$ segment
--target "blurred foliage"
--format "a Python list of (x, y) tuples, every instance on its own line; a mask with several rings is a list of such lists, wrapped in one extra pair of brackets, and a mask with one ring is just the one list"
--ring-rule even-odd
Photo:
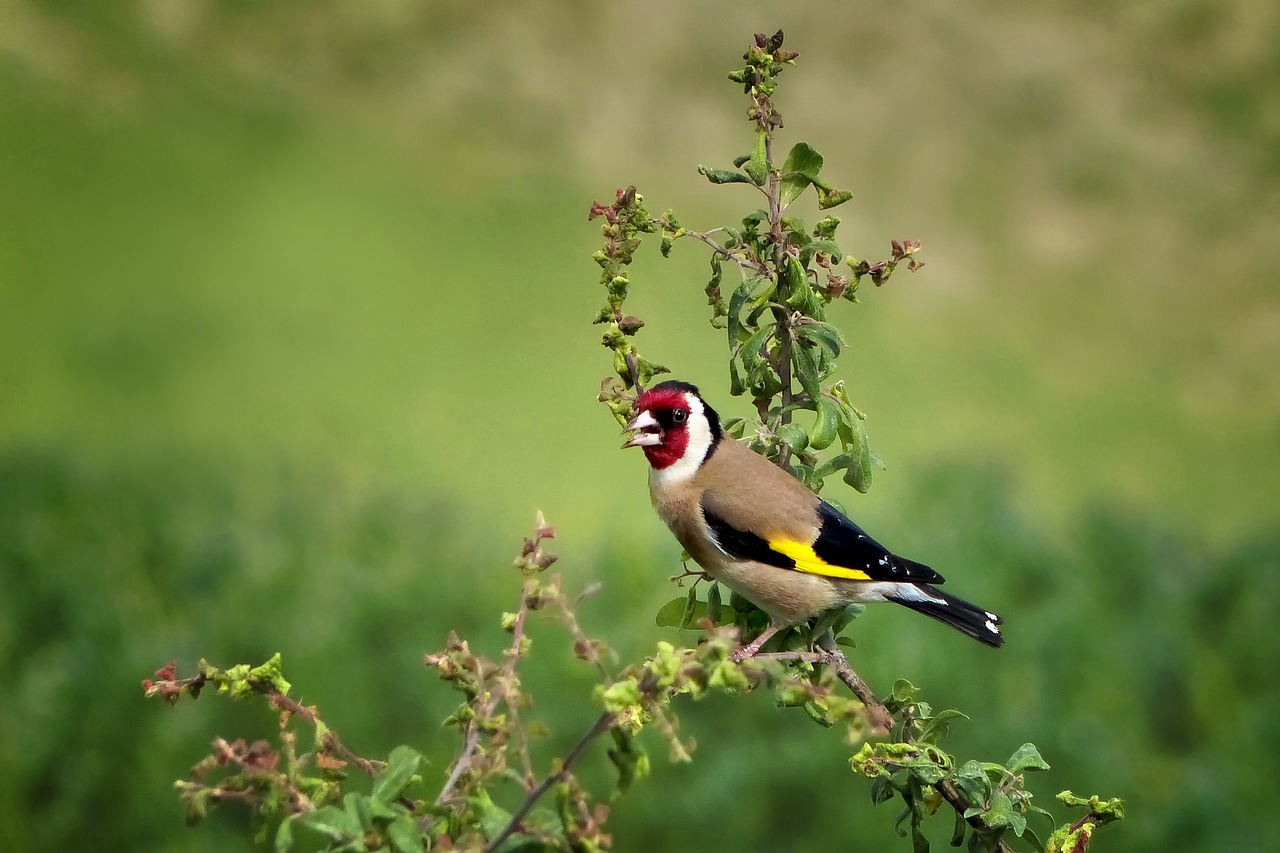
[[(398, 492), (342, 500), (344, 483), (280, 476), (263, 494), (223, 472), (180, 464), (101, 476), (56, 461), (8, 458), (0, 468), (8, 488), (0, 494), (0, 555), (8, 593), (2, 601), (0, 766), (11, 781), (0, 796), (5, 849), (55, 850), (92, 842), (97, 850), (132, 850), (143, 836), (157, 849), (232, 849), (245, 844), (233, 810), (189, 835), (170, 787), (175, 769), (205, 755), (211, 733), (266, 738), (275, 727), (258, 712), (207, 702), (174, 714), (143, 706), (136, 680), (168, 654), (190, 670), (197, 652), (247, 660), (279, 645), (305, 702), (340, 711), (327, 717), (349, 746), (374, 755), (403, 740), (421, 749), (442, 773), (456, 739), (439, 725), (453, 708), (421, 663), (421, 650), (438, 647), (445, 625), (455, 625), (492, 650), (507, 642), (481, 604), (502, 605), (507, 559), (484, 552), (440, 504)], [(1224, 551), (1202, 549), (1180, 534), (1111, 511), (1086, 517), (1066, 545), (1044, 537), (1011, 500), (1005, 481), (973, 468), (942, 468), (913, 488), (922, 551), (945, 554), (982, 601), (1003, 595), (1016, 607), (998, 667), (977, 644), (956, 643), (947, 628), (872, 608), (855, 623), (855, 665), (874, 686), (903, 673), (952, 705), (986, 708), (1002, 727), (951, 726), (957, 749), (986, 754), (1036, 737), (1059, 782), (1078, 789), (1103, 777), (1141, 818), (1117, 825), (1108, 842), (1126, 850), (1267, 848), (1277, 837), (1262, 815), (1269, 794), (1270, 754), (1280, 747), (1280, 685), (1271, 615), (1280, 590), (1280, 537), (1261, 537)], [(834, 842), (862, 824), (887, 835), (894, 815), (872, 810), (828, 734), (762, 696), (727, 707), (716, 698), (682, 709), (682, 735), (702, 743), (697, 764), (655, 767), (657, 785), (638, 787), (615, 807), (610, 830), (636, 847), (671, 844), (678, 826), (682, 849), (748, 847), (760, 838), (787, 837), (798, 847)], [(545, 749), (561, 750), (590, 723), (591, 706), (552, 698), (590, 693), (583, 665), (548, 654), (530, 660), (529, 689), (544, 698), (528, 713), (558, 735)], [(608, 579), (643, 576), (653, 604), (667, 593), (653, 579), (656, 547), (569, 561), (567, 573), (605, 577), (605, 587), (580, 613), (587, 630), (612, 629), (637, 597)], [(622, 655), (653, 647), (650, 605), (638, 628), (620, 631)], [(587, 785), (607, 781), (611, 769), (585, 763)], [(461, 565), (476, 579), (460, 585), (449, 574)], [(733, 816), (720, 824), (703, 821), (708, 808)], [(1028, 783), (1042, 803), (1056, 794)]]
[[(709, 202), (679, 197), (691, 162), (727, 162), (737, 110), (716, 110), (723, 60), (749, 28), (724, 24), (765, 4), (389, 3), (9, 2), (0, 7), (0, 765), (0, 849), (230, 849), (244, 833), (180, 829), (171, 773), (206, 752), (209, 731), (250, 733), (262, 720), (230, 707), (172, 716), (141, 705), (136, 679), (170, 657), (258, 660), (281, 648), (307, 700), (344, 708), (343, 738), (371, 753), (408, 740), (431, 754), (442, 718), (419, 659), (451, 626), (482, 635), (501, 598), (484, 579), (538, 505), (559, 522), (575, 575), (606, 581), (596, 611), (624, 654), (653, 646), (652, 611), (671, 595), (653, 565), (677, 556), (648, 514), (638, 459), (628, 488), (599, 475), (617, 444), (599, 429), (593, 335), (571, 336), (595, 311), (587, 261), (591, 237), (580, 221), (584, 200), (619, 169), (691, 216)], [(877, 359), (858, 389), (877, 448), (894, 466), (850, 511), (1011, 616), (1000, 668), (911, 617), (873, 610), (859, 619), (857, 667), (875, 685), (901, 673), (959, 708), (997, 691), (1002, 738), (957, 726), (952, 736), (984, 755), (1032, 738), (1077, 791), (1104, 776), (1142, 818), (1108, 829), (1118, 850), (1268, 849), (1278, 842), (1265, 816), (1280, 715), (1273, 617), (1276, 588), (1280, 330), (1273, 272), (1280, 260), (1280, 122), (1280, 7), (1246, 1), (968, 7), (929, 1), (859, 6), (836, 26), (802, 6), (766, 14), (806, 47), (824, 84), (794, 108), (830, 160), (848, 163), (859, 193), (882, 199), (876, 222), (852, 210), (842, 225), (864, 245), (884, 245), (906, 225), (930, 247), (929, 275), (877, 305), (845, 357)], [(661, 767), (663, 785), (637, 788), (611, 822), (637, 848), (743, 848), (766, 836), (830, 847), (855, 823), (890, 832), (892, 817), (849, 795), (847, 764), (765, 702), (727, 714), (714, 699), (684, 715), (685, 733), (767, 744), (761, 751), (704, 750), (717, 769)], [(660, 292), (637, 295), (652, 328), (698, 330), (701, 306)], [(663, 356), (672, 364), (717, 364), (723, 344), (673, 332)], [(469, 359), (470, 316), (483, 316), (495, 358)], [(660, 275), (698, 281), (706, 266), (676, 256)], [(560, 732), (581, 730), (570, 706), (538, 708)], [(434, 289), (448, 288), (456, 314), (428, 312)]]

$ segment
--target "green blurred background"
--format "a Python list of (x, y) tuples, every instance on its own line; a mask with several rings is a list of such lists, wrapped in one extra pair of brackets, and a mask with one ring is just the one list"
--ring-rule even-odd
[[(857, 199), (840, 210), (845, 249), (880, 258), (893, 237), (922, 239), (928, 268), (835, 311), (852, 344), (842, 368), (887, 466), (865, 498), (837, 485), (829, 492), (888, 544), (941, 569), (962, 593), (1007, 615), (1009, 646), (996, 654), (908, 613), (873, 609), (855, 625), (858, 669), (881, 690), (901, 676), (977, 718), (952, 735), (958, 754), (1000, 760), (1033, 739), (1055, 769), (1031, 785), (1046, 802), (1061, 788), (1126, 797), (1132, 819), (1106, 832), (1105, 850), (1264, 850), (1280, 843), (1269, 809), (1280, 749), (1280, 541), (1276, 488), (1280, 481), (1280, 6), (1261, 2), (905, 3), (276, 2), (0, 2), (0, 849), (221, 850), (253, 846), (236, 808), (188, 831), (171, 787), (216, 736), (269, 736), (268, 714), (208, 698), (175, 710), (143, 701), (138, 681), (163, 663), (258, 661), (279, 650), (298, 691), (365, 755), (408, 741), (427, 751), (442, 778), (454, 740), (440, 725), (454, 699), (420, 664), (452, 627), (492, 652), (518, 585), (508, 563), (539, 507), (557, 527), (567, 584), (605, 583), (582, 619), (631, 659), (674, 634), (652, 624), (679, 551), (648, 508), (643, 458), (617, 452), (617, 427), (593, 398), (608, 361), (590, 321), (600, 301), (588, 204), (629, 183), (694, 227), (727, 224), (755, 205), (749, 190), (706, 186), (694, 167), (726, 164), (751, 144), (740, 93), (725, 80), (754, 31), (784, 28), (801, 64), (783, 77), (784, 141), (809, 140)], [(614, 806), (616, 849), (907, 849), (892, 836), (893, 809), (873, 809), (836, 736), (760, 696), (685, 707), (683, 727), (701, 743), (694, 765), (666, 766)], [(704, 321), (705, 253), (681, 244), (671, 261), (640, 260), (631, 308), (650, 323), (639, 343), (730, 413), (722, 340)], [(589, 679), (551, 626), (538, 626), (530, 684), (553, 735), (539, 755), (562, 749), (593, 719)], [(607, 761), (597, 755), (584, 772), (604, 783)]]

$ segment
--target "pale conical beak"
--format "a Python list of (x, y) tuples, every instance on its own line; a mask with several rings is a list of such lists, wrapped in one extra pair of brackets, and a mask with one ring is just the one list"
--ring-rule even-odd
[(641, 446), (650, 446), (660, 444), (662, 440), (661, 428), (657, 421), (648, 410), (642, 412), (624, 428), (624, 432), (631, 432), (636, 433), (622, 444), (622, 448)]

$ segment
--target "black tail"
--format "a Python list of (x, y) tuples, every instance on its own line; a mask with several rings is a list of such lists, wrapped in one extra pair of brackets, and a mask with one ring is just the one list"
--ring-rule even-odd
[(904, 593), (918, 591), (922, 597), (916, 598), (907, 594), (889, 596), (890, 600), (942, 622), (992, 647), (1000, 647), (1004, 641), (999, 629), (1002, 620), (995, 614), (930, 585), (921, 583), (911, 585), (914, 589), (904, 589)]

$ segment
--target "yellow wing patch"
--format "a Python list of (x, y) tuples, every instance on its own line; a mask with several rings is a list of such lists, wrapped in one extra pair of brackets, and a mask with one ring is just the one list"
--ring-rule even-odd
[(769, 539), (768, 544), (771, 549), (788, 557), (795, 562), (795, 570), (813, 574), (839, 578), (859, 580), (871, 580), (867, 572), (833, 565), (820, 558), (810, 545), (796, 541), (781, 539), (777, 540)]

